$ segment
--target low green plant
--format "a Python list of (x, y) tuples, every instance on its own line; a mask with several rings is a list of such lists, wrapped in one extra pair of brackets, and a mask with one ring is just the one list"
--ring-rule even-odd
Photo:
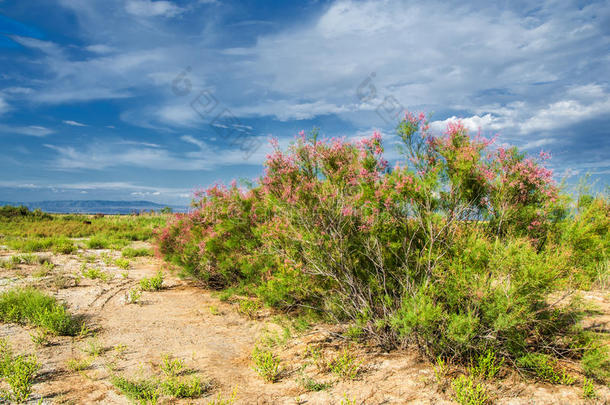
[(210, 314), (217, 316), (221, 315), (221, 313), (217, 306), (213, 305), (209, 306), (209, 308)]
[(144, 278), (140, 280), (140, 286), (142, 290), (147, 291), (160, 291), (163, 287), (163, 273), (159, 270), (154, 277), (148, 278)]
[(40, 347), (47, 346), (51, 343), (49, 338), (50, 336), (50, 332), (46, 329), (40, 328), (35, 330), (35, 332), (31, 333), (30, 334), (31, 339), (32, 341), (35, 345)]
[(142, 291), (138, 288), (133, 288), (128, 291), (128, 292), (126, 296), (126, 303), (131, 304), (135, 304), (140, 303), (140, 300), (142, 295)]
[(238, 308), (238, 312), (243, 315), (244, 315), (250, 319), (254, 319), (258, 311), (262, 308), (262, 303), (261, 305), (260, 301), (245, 299), (239, 300)]
[(343, 397), (341, 400), (340, 404), (343, 405), (356, 405), (356, 399), (352, 398), (349, 397), (347, 393), (344, 393)]
[(130, 268), (130, 262), (128, 259), (122, 258), (116, 258), (114, 262), (115, 265), (120, 268), (126, 270)]
[(39, 278), (41, 278), (47, 276), (55, 267), (55, 265), (51, 262), (45, 262), (39, 266), (37, 270), (33, 273), (34, 277)]
[(200, 377), (194, 376), (188, 379), (181, 379), (173, 377), (167, 379), (161, 383), (161, 387), (166, 394), (176, 398), (198, 398), (211, 389), (212, 385), (209, 381), (203, 381)]
[(331, 388), (333, 384), (330, 382), (319, 382), (310, 377), (306, 375), (303, 375), (296, 380), (305, 390), (310, 391), (316, 392), (325, 390)]
[(5, 339), (0, 339), (0, 376), (8, 385), (10, 389), (1, 391), (1, 396), (10, 402), (14, 402), (21, 403), (27, 401), (32, 392), (33, 381), (40, 366), (35, 356), (18, 355), (14, 355), (10, 346)]
[(488, 350), (483, 354), (478, 355), (473, 365), (472, 363), (470, 369), (471, 374), (477, 377), (490, 380), (494, 378), (498, 373), (504, 362), (504, 359), (498, 360), (495, 353), (491, 350)]
[(111, 266), (113, 262), (113, 258), (106, 252), (104, 252), (100, 254), (100, 257), (105, 265), (107, 266)]
[(355, 354), (351, 353), (348, 349), (344, 349), (337, 357), (330, 361), (329, 366), (330, 371), (338, 377), (343, 379), (350, 380), (354, 380), (361, 373), (363, 361), (358, 361)]
[(207, 405), (233, 405), (237, 399), (237, 387), (235, 387), (231, 394), (228, 398), (224, 398), (221, 392), (218, 393), (217, 396), (210, 401), (207, 402)]
[(92, 249), (106, 249), (110, 248), (110, 242), (108, 239), (98, 236), (94, 236), (87, 240), (86, 244), (87, 248)]
[(582, 397), (586, 399), (593, 399), (597, 398), (597, 393), (593, 384), (593, 382), (585, 377), (583, 381), (583, 386)]
[(54, 242), (52, 251), (56, 254), (71, 254), (77, 251), (77, 247), (75, 245), (72, 240), (65, 238), (59, 238)]
[(574, 378), (569, 375), (566, 370), (559, 365), (556, 360), (545, 354), (537, 353), (530, 353), (526, 355), (518, 358), (516, 362), (517, 366), (531, 373), (542, 380), (555, 384), (559, 384), (570, 385), (574, 383)]
[(277, 382), (282, 372), (280, 365), (280, 361), (270, 350), (262, 349), (255, 347), (251, 356), (253, 363), (253, 368), (266, 382)]
[(159, 386), (159, 382), (155, 379), (150, 378), (148, 379), (143, 378), (141, 379), (130, 379), (124, 376), (116, 375), (111, 376), (111, 383), (118, 389), (128, 398), (140, 404), (157, 404), (158, 401), (161, 394), (161, 390)]
[(448, 366), (446, 361), (442, 357), (438, 356), (436, 360), (436, 362), (433, 366), (434, 373), (437, 384), (442, 385), (445, 383), (448, 371)]
[(122, 256), (126, 258), (145, 257), (150, 256), (154, 255), (153, 254), (152, 250), (145, 248), (135, 248), (127, 247), (122, 250)]
[(0, 321), (5, 322), (12, 322), (31, 325), (45, 328), (60, 335), (75, 335), (78, 330), (79, 324), (66, 309), (65, 306), (57, 302), (56, 299), (42, 292), (30, 287), (24, 288), (17, 287), (0, 294)]
[(491, 402), (484, 385), (477, 382), (473, 376), (468, 376), (462, 375), (457, 378), (452, 383), (454, 398), (459, 405), (483, 405)]
[(81, 349), (84, 352), (90, 355), (91, 356), (96, 357), (100, 355), (105, 349), (104, 347), (98, 339), (94, 337), (95, 338), (90, 338), (87, 342), (85, 347)]
[(164, 374), (168, 377), (177, 377), (180, 373), (184, 371), (185, 364), (183, 360), (179, 359), (175, 359), (167, 354), (163, 356), (160, 368)]
[(70, 359), (66, 362), (66, 366), (70, 371), (74, 372), (78, 372), (86, 370), (91, 367), (92, 363), (92, 359), (90, 357), (86, 357), (84, 358), (74, 358)]
[(596, 345), (585, 350), (581, 360), (582, 369), (586, 376), (593, 378), (601, 382), (607, 382), (610, 378), (610, 350), (608, 346)]
[(99, 279), (105, 282), (109, 281), (112, 277), (110, 273), (102, 271), (102, 270), (96, 267), (89, 267), (83, 266), (85, 267), (81, 267), (81, 274), (86, 278), (93, 279), (91, 280)]

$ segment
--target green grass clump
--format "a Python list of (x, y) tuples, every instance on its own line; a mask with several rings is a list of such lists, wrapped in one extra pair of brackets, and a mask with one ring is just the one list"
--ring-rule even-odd
[(253, 363), (253, 368), (266, 382), (277, 382), (282, 372), (280, 365), (280, 361), (270, 350), (262, 349), (255, 347), (251, 356)]
[(181, 373), (184, 369), (185, 365), (183, 360), (173, 358), (169, 355), (164, 355), (162, 359), (161, 368), (162, 372), (168, 377), (175, 377)]
[(496, 376), (500, 370), (504, 362), (504, 359), (498, 360), (494, 351), (489, 350), (483, 354), (481, 354), (477, 357), (475, 362), (471, 365), (470, 370), (471, 374), (477, 377), (490, 380)]
[(319, 382), (310, 377), (305, 375), (301, 377), (297, 380), (298, 382), (305, 390), (315, 392), (322, 391), (332, 387), (333, 384), (330, 382)]
[(530, 353), (517, 359), (517, 366), (533, 374), (537, 377), (553, 384), (559, 384), (570, 385), (574, 383), (574, 378), (569, 375), (557, 362), (556, 360), (545, 354), (535, 353)]
[(166, 380), (161, 383), (161, 386), (165, 394), (176, 398), (196, 398), (201, 396), (210, 390), (212, 385), (209, 381), (203, 381), (200, 377), (194, 376), (189, 379), (180, 379), (173, 377)]
[(158, 402), (161, 392), (158, 381), (155, 379), (132, 379), (122, 376), (115, 375), (111, 377), (111, 383), (118, 389), (128, 398), (140, 404), (155, 404)]
[(601, 346), (589, 348), (584, 353), (581, 360), (581, 364), (583, 371), (587, 376), (595, 379), (601, 382), (606, 382), (610, 377), (610, 349), (606, 346)]
[(14, 402), (21, 403), (27, 401), (32, 392), (33, 381), (40, 366), (35, 356), (14, 355), (10, 346), (6, 340), (0, 338), (0, 377), (9, 385), (9, 390), (1, 391), (1, 396), (10, 402)]
[(490, 399), (484, 386), (476, 381), (474, 377), (461, 375), (453, 381), (452, 386), (454, 393), (454, 399), (461, 405), (483, 405), (489, 403)]
[(122, 250), (122, 256), (126, 258), (145, 257), (154, 255), (151, 249), (143, 248), (133, 248), (127, 247)]
[(105, 282), (109, 281), (112, 277), (112, 275), (106, 272), (104, 272), (98, 268), (94, 267), (88, 268), (86, 266), (82, 266), (81, 269), (81, 274), (86, 278), (93, 279), (99, 279)]
[(117, 258), (114, 262), (115, 265), (120, 268), (126, 270), (130, 268), (130, 262), (128, 259), (122, 258)]
[(586, 399), (593, 399), (597, 398), (597, 393), (593, 384), (593, 382), (585, 377), (583, 382), (583, 386), (582, 397)]
[(358, 361), (354, 354), (345, 349), (342, 353), (330, 362), (328, 366), (331, 372), (340, 378), (348, 380), (355, 380), (362, 370), (363, 361)]
[(140, 280), (140, 286), (142, 290), (147, 291), (157, 291), (163, 289), (163, 273), (159, 270), (154, 277), (150, 278), (144, 278)]
[(33, 288), (14, 288), (0, 294), (0, 321), (5, 322), (11, 322), (31, 325), (45, 328), (57, 334), (72, 336), (77, 333), (80, 325), (78, 323), (62, 304), (58, 303), (56, 299), (44, 293)]
[(77, 372), (86, 370), (90, 367), (91, 367), (92, 362), (91, 358), (72, 358), (67, 361), (66, 366), (69, 370), (73, 372)]

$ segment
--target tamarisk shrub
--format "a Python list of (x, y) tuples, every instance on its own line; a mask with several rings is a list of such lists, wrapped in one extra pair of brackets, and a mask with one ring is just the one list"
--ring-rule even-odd
[(479, 136), (471, 137), (462, 123), (452, 123), (438, 137), (430, 133), (426, 116), (407, 113), (397, 128), (404, 159), (391, 169), (383, 156), (384, 150), (380, 133), (353, 143), (340, 139), (321, 139), (316, 130), (308, 135), (302, 131), (287, 150), (282, 150), (275, 141), (261, 180), (244, 191), (236, 186), (216, 186), (196, 195), (191, 213), (176, 215), (172, 223), (158, 233), (158, 249), (165, 258), (182, 266), (189, 274), (218, 287), (244, 286), (268, 304), (279, 307), (313, 306), (339, 321), (348, 321), (366, 335), (389, 348), (414, 343), (428, 356), (465, 360), (490, 351), (512, 360), (542, 350), (565, 356), (580, 357), (583, 350), (572, 350), (582, 338), (576, 326), (578, 312), (566, 301), (560, 303), (549, 298), (571, 271), (568, 254), (557, 248), (555, 233), (567, 219), (567, 205), (549, 170), (542, 166), (546, 153), (535, 159), (514, 149), (492, 148), (493, 141)]

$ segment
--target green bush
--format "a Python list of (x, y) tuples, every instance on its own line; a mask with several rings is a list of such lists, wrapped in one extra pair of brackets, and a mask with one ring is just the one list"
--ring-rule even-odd
[(555, 384), (561, 384), (570, 385), (574, 383), (574, 379), (553, 359), (548, 355), (537, 353), (531, 353), (517, 359), (517, 365), (533, 374), (537, 377), (545, 381)]
[(472, 376), (468, 376), (461, 375), (453, 381), (452, 386), (454, 393), (454, 399), (461, 405), (484, 405), (490, 402), (489, 396), (484, 386), (476, 381)]
[(148, 278), (144, 278), (140, 280), (140, 288), (145, 291), (160, 291), (163, 287), (163, 273), (159, 270), (154, 277)]
[(64, 306), (60, 304), (52, 297), (32, 288), (14, 288), (0, 294), (0, 321), (5, 322), (25, 323), (44, 328), (60, 335), (65, 335), (72, 336), (76, 334), (80, 326), (77, 322)]
[(26, 401), (31, 394), (33, 381), (40, 366), (35, 356), (14, 355), (10, 346), (6, 340), (2, 339), (0, 342), (0, 376), (8, 385), (10, 389), (1, 393), (1, 396), (10, 402), (22, 403)]
[(153, 254), (151, 250), (146, 248), (133, 248), (127, 247), (122, 250), (122, 256), (126, 258), (144, 257), (148, 256), (152, 256)]
[(426, 356), (464, 362), (490, 362), (481, 373), (491, 379), (504, 359), (508, 365), (531, 354), (551, 354), (580, 361), (587, 346), (577, 341), (582, 312), (569, 296), (556, 303), (556, 293), (593, 268), (599, 275), (599, 262), (608, 258), (608, 199), (593, 199), (571, 214), (569, 202), (543, 164), (547, 156), (531, 157), (514, 148), (492, 148), (490, 140), (471, 136), (461, 123), (451, 123), (442, 136), (431, 135), (425, 115), (407, 114), (397, 127), (405, 160), (390, 168), (384, 158), (380, 134), (354, 143), (319, 139), (319, 133), (301, 134), (285, 152), (276, 145), (265, 163), (264, 176), (246, 189), (217, 185), (196, 194), (190, 214), (177, 214), (157, 233), (156, 246), (166, 260), (182, 267), (187, 275), (206, 281), (211, 287), (257, 295), (262, 303), (283, 309), (314, 308), (336, 321), (349, 322), (359, 336), (370, 338), (388, 349), (414, 343)]

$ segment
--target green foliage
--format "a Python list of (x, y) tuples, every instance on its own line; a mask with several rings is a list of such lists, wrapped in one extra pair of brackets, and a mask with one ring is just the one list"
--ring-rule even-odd
[(122, 250), (122, 256), (126, 258), (145, 257), (154, 255), (150, 249), (144, 248), (133, 248), (127, 247)]
[(130, 261), (127, 259), (123, 258), (119, 258), (114, 261), (114, 263), (115, 265), (120, 268), (126, 270), (130, 268)]
[(315, 380), (307, 375), (303, 375), (303, 376), (298, 378), (297, 382), (306, 390), (316, 392), (325, 390), (331, 388), (333, 384), (330, 382), (320, 382)]
[(489, 350), (483, 354), (481, 354), (477, 357), (475, 362), (471, 365), (470, 370), (471, 374), (476, 377), (485, 379), (490, 380), (496, 376), (500, 370), (504, 362), (504, 359), (498, 360), (494, 351)]
[(467, 376), (461, 375), (453, 381), (452, 386), (454, 393), (454, 399), (461, 405), (483, 405), (490, 402), (489, 396), (484, 386), (476, 381), (473, 376)]
[(246, 299), (239, 300), (238, 309), (239, 313), (246, 316), (250, 319), (254, 319), (257, 313), (262, 307), (261, 303), (258, 301)]
[(161, 394), (161, 390), (159, 386), (159, 382), (155, 379), (130, 379), (126, 377), (117, 375), (112, 375), (111, 380), (112, 384), (124, 394), (128, 398), (140, 404), (157, 404), (158, 401)]
[(276, 382), (279, 378), (282, 372), (280, 365), (280, 360), (269, 350), (255, 347), (251, 356), (253, 363), (253, 368), (266, 382)]
[(163, 273), (159, 270), (154, 277), (150, 278), (144, 278), (140, 280), (140, 288), (145, 291), (160, 291), (163, 287)]
[(362, 371), (362, 367), (363, 361), (358, 361), (355, 355), (346, 349), (344, 349), (337, 357), (330, 361), (328, 366), (331, 372), (341, 379), (350, 380), (355, 380)]
[(21, 403), (26, 401), (31, 394), (33, 381), (40, 366), (35, 356), (14, 355), (10, 346), (5, 339), (0, 339), (0, 376), (9, 386), (9, 390), (1, 393), (2, 397), (11, 402)]
[(586, 349), (582, 357), (581, 362), (583, 371), (587, 376), (595, 379), (601, 382), (607, 382), (610, 378), (610, 350), (607, 346), (599, 345)]
[(593, 382), (585, 377), (583, 382), (583, 386), (582, 397), (586, 399), (593, 399), (597, 398), (597, 393), (593, 384)]
[(185, 365), (183, 360), (178, 359), (174, 359), (168, 355), (164, 355), (162, 359), (161, 369), (165, 376), (170, 377), (175, 377), (181, 373), (184, 369)]
[(142, 293), (140, 289), (136, 288), (131, 288), (128, 292), (126, 296), (126, 302), (129, 304), (136, 304), (140, 302), (141, 297)]
[(41, 329), (36, 329), (35, 333), (30, 333), (30, 336), (33, 343), (37, 346), (42, 347), (50, 345), (50, 332), (46, 329)]
[(113, 277), (110, 273), (102, 271), (102, 270), (96, 267), (87, 267), (84, 263), (81, 269), (81, 274), (86, 278), (93, 279), (91, 280), (99, 279), (105, 282), (109, 281)]
[(72, 336), (76, 334), (80, 326), (76, 320), (71, 316), (65, 307), (57, 302), (53, 297), (32, 288), (14, 288), (0, 294), (0, 321), (5, 322), (26, 323), (35, 326), (45, 328), (60, 335), (67, 335)]
[(91, 358), (72, 358), (67, 361), (66, 366), (70, 371), (74, 372), (78, 372), (86, 370), (91, 367), (92, 363), (92, 362)]
[(533, 374), (537, 377), (545, 381), (555, 384), (561, 384), (570, 385), (574, 383), (574, 380), (557, 362), (547, 355), (538, 353), (530, 353), (517, 359), (517, 365), (527, 371)]
[(162, 389), (166, 394), (176, 398), (196, 398), (201, 396), (210, 390), (213, 385), (208, 381), (203, 381), (200, 377), (194, 376), (188, 379), (179, 379), (175, 377), (169, 378), (162, 382)]

